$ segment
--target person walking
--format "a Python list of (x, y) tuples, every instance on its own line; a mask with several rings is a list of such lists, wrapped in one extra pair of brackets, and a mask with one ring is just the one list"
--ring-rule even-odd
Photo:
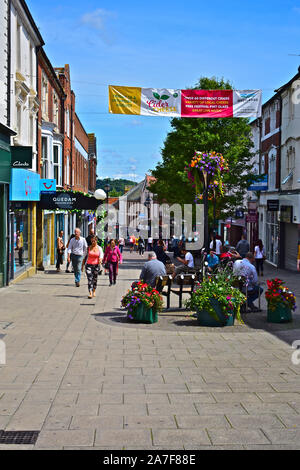
[(88, 281), (88, 288), (89, 294), (88, 298), (96, 297), (96, 292), (98, 276), (100, 271), (103, 258), (103, 252), (102, 248), (98, 244), (98, 240), (96, 236), (90, 238), (91, 244), (87, 250), (87, 255), (84, 261), (86, 261), (85, 268)]
[(150, 235), (150, 237), (148, 237), (147, 246), (148, 244), (147, 249), (148, 251), (152, 251), (153, 249), (153, 239)]
[(211, 237), (211, 242), (209, 248), (215, 252), (215, 254), (219, 255), (221, 254), (222, 244), (221, 240), (219, 239), (217, 235), (213, 234)]
[(129, 239), (130, 245), (130, 253), (132, 253), (134, 249), (135, 242), (136, 240), (134, 235), (131, 235)]
[(109, 280), (110, 284), (108, 285), (116, 284), (116, 282), (118, 267), (119, 262), (122, 263), (122, 255), (114, 240), (111, 240), (110, 244), (106, 248), (103, 260), (104, 265), (108, 265), (109, 273)]
[[(66, 246), (66, 249), (68, 249), (70, 242), (75, 236), (75, 234), (72, 234), (69, 239)], [(67, 258), (66, 273), (69, 273), (70, 272), (69, 269), (71, 262), (68, 261), (68, 258)], [(72, 272), (74, 272), (73, 267), (72, 268)]]
[(16, 245), (16, 250), (18, 251), (19, 265), (19, 266), (23, 266), (24, 264), (23, 257), (23, 253), (24, 245), (23, 236), (22, 232), (18, 230), (17, 232)]
[(95, 232), (93, 227), (90, 227), (89, 234), (86, 238), (87, 245), (90, 247), (91, 245), (91, 241), (94, 236), (95, 236)]
[(80, 287), (81, 273), (82, 267), (83, 269), (82, 262), (85, 256), (87, 251), (87, 243), (85, 238), (81, 237), (81, 232), (79, 228), (75, 228), (75, 237), (71, 239), (69, 244), (68, 251), (68, 262), (72, 261), (74, 271), (75, 279), (75, 283), (76, 287)]
[(250, 251), (250, 247), (249, 243), (246, 238), (245, 234), (242, 234), (241, 239), (236, 246), (236, 250), (240, 255), (243, 258), (245, 258), (246, 254)]
[(143, 238), (139, 237), (138, 242), (138, 246), (139, 254), (142, 255), (144, 254), (145, 248), (145, 243)]
[(263, 270), (264, 266), (263, 265), (265, 257), (265, 252), (263, 244), (261, 239), (259, 239), (255, 245), (254, 251), (254, 255), (256, 264), (256, 268), (258, 276), (261, 274), (262, 277), (263, 275)]
[(120, 237), (119, 240), (119, 249), (122, 255), (124, 249), (125, 241), (123, 237)]
[(64, 234), (63, 230), (60, 230), (59, 235), (56, 242), (57, 254), (56, 270), (59, 272), (61, 271), (60, 267), (63, 263), (63, 256), (65, 249), (64, 243), (63, 240), (63, 234)]

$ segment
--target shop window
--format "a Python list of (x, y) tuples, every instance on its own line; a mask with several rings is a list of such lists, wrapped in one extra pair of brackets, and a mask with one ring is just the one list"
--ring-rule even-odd
[(48, 150), (48, 144), (47, 139), (46, 137), (42, 137), (42, 158), (43, 162), (42, 173), (42, 178), (47, 179), (49, 176), (49, 169)]
[(54, 145), (53, 148), (53, 157), (54, 173), (54, 177), (56, 180), (57, 185), (60, 186), (62, 185), (62, 180), (61, 161), (61, 155), (60, 148), (58, 145)]
[(274, 152), (269, 155), (268, 170), (268, 184), (269, 190), (274, 190), (276, 186), (276, 155)]

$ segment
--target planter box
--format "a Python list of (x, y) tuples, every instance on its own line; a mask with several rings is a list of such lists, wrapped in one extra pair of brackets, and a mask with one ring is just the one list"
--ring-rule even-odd
[(147, 308), (145, 305), (141, 303), (138, 307), (136, 311), (133, 313), (131, 313), (133, 320), (134, 321), (142, 323), (151, 323), (149, 324), (156, 323), (158, 320), (158, 315), (156, 311), (151, 308)]
[(215, 318), (206, 310), (197, 310), (197, 317), (199, 326), (215, 327), (234, 326), (235, 314), (227, 318), (225, 316), (222, 311), (218, 302), (216, 299), (211, 299), (210, 302), (215, 312)]
[(276, 308), (274, 310), (270, 310), (268, 306), (267, 317), (267, 321), (273, 323), (280, 323), (291, 322), (292, 320), (292, 313), (290, 309), (290, 308), (283, 304), (278, 304)]

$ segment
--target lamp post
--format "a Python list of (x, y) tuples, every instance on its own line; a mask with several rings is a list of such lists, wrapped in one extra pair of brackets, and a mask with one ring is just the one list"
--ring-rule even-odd
[(148, 219), (147, 223), (148, 227), (148, 238), (152, 237), (151, 236), (151, 228), (150, 211), (151, 203), (152, 201), (150, 196), (148, 193), (148, 195), (144, 203), (144, 204), (147, 208), (148, 214)]
[(209, 180), (208, 173), (206, 170), (202, 170), (203, 179), (204, 191), (203, 195), (204, 209), (204, 244), (205, 250), (208, 254), (209, 246), (209, 236), (208, 215), (208, 188)]

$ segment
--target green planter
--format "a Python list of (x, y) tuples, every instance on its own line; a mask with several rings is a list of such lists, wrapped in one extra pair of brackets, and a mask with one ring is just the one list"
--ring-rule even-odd
[(267, 317), (267, 321), (273, 323), (280, 323), (291, 322), (292, 320), (292, 314), (291, 309), (287, 306), (283, 304), (278, 304), (276, 308), (274, 310), (270, 310), (268, 305)]
[(227, 318), (225, 316), (222, 311), (218, 301), (215, 299), (210, 299), (210, 303), (214, 310), (215, 314), (213, 317), (207, 310), (197, 310), (197, 316), (199, 326), (216, 327), (230, 326), (234, 325), (235, 314)]
[(149, 324), (156, 323), (158, 320), (158, 316), (157, 311), (151, 308), (147, 308), (142, 302), (138, 307), (134, 313), (131, 313), (133, 320), (134, 321), (142, 323), (151, 323)]

